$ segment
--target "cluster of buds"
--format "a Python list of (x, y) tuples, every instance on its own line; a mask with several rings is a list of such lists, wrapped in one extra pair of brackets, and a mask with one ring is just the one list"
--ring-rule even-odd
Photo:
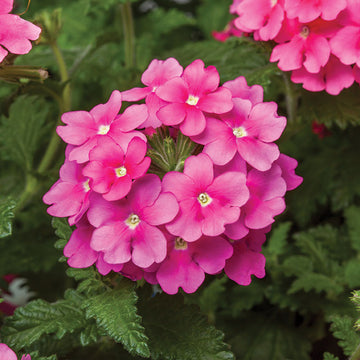
[(266, 41), (273, 40), (277, 44), (273, 49), (270, 59), (271, 63), (278, 61), (278, 67), (284, 71), (292, 71), (291, 78), (293, 82), (302, 84), (304, 88), (310, 91), (320, 91), (324, 90), (330, 94), (337, 95), (345, 88), (349, 87), (356, 81), (360, 84), (360, 3), (356, 0), (339, 0), (335, 1), (321, 0), (314, 1), (300, 0), (234, 0), (229, 11), (237, 16), (232, 23), (232, 27), (247, 34), (252, 33), (255, 40)]
[[(295, 174), (297, 161), (280, 153), (276, 142), (286, 126), (286, 118), (277, 115), (277, 105), (273, 102), (263, 102), (263, 88), (257, 85), (248, 86), (243, 76), (220, 85), (220, 78), (215, 66), (205, 67), (201, 60), (196, 60), (184, 69), (173, 57), (165, 60), (153, 60), (142, 76), (143, 87), (120, 92), (115, 90), (106, 104), (97, 105), (90, 112), (76, 111), (63, 114), (62, 120), (66, 125), (57, 127), (57, 133), (67, 144), (65, 161), (60, 170), (60, 178), (43, 197), (51, 216), (69, 217), (69, 224), (77, 226), (63, 251), (71, 267), (82, 268), (94, 265), (103, 276), (114, 270), (134, 280), (144, 279), (151, 284), (158, 284), (166, 293), (175, 294), (180, 287), (187, 293), (195, 292), (204, 280), (206, 274), (218, 274), (224, 270), (228, 277), (242, 285), (249, 285), (252, 274), (260, 278), (265, 276), (265, 259), (261, 252), (261, 247), (276, 215), (285, 210), (284, 196), (287, 190), (295, 189), (303, 179)], [(119, 115), (122, 102), (138, 102), (142, 100), (146, 103), (130, 105)]]

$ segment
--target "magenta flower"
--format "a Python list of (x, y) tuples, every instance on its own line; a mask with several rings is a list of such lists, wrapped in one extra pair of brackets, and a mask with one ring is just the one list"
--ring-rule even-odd
[(295, 174), (295, 170), (298, 165), (298, 163), (295, 159), (288, 156), (284, 154), (280, 154), (279, 158), (274, 162), (281, 168), (282, 174), (281, 172), (281, 177), (285, 180), (286, 184), (286, 190), (288, 191), (292, 190), (296, 188), (303, 182), (303, 178), (302, 177)]
[(294, 83), (302, 83), (304, 89), (315, 92), (324, 90), (332, 95), (338, 95), (344, 88), (348, 88), (354, 83), (355, 77), (355, 73), (350, 65), (344, 65), (338, 58), (333, 55), (331, 55), (328, 62), (319, 72), (314, 74), (310, 73), (303, 67), (292, 72), (291, 79)]
[(243, 0), (236, 8), (236, 13), (240, 16), (235, 19), (235, 26), (241, 30), (247, 32), (251, 32), (255, 31), (254, 35), (256, 40), (260, 40), (267, 41), (275, 38), (281, 27), (284, 17), (283, 0)]
[(98, 140), (98, 145), (93, 148), (90, 152), (90, 161), (83, 170), (83, 174), (92, 180), (92, 189), (97, 192), (102, 194), (105, 199), (111, 201), (120, 199), (126, 196), (129, 192), (131, 188), (133, 179), (136, 179), (144, 175), (150, 166), (151, 159), (145, 156), (147, 149), (146, 143), (138, 137), (134, 137), (129, 144), (126, 152), (109, 137), (105, 137)]
[(307, 23), (305, 22), (310, 22), (320, 17), (325, 20), (334, 20), (340, 12), (346, 8), (347, 4), (346, 0), (285, 0), (285, 9), (287, 17), (291, 19), (294, 18), (298, 18), (300, 22)]
[(241, 37), (243, 34), (243, 32), (237, 29), (234, 24), (234, 19), (227, 24), (224, 30), (219, 32), (217, 31), (212, 31), (212, 35), (214, 39), (221, 42), (225, 42), (229, 37), (233, 37), (233, 36), (237, 37)]
[(89, 197), (90, 191), (89, 178), (83, 176), (82, 173), (83, 166), (73, 161), (66, 160), (60, 169), (60, 178), (43, 197), (43, 201), (45, 204), (52, 205), (46, 210), (50, 215), (58, 217), (69, 217), (68, 221), (70, 225), (74, 225), (83, 215), (87, 210), (89, 206)]
[(156, 89), (171, 79), (182, 75), (183, 69), (176, 59), (172, 58), (169, 58), (163, 61), (155, 59), (153, 60), (143, 74), (141, 78), (142, 83), (147, 86), (143, 88), (135, 88), (122, 92), (122, 99), (125, 101), (137, 101), (145, 98), (146, 103), (149, 115), (145, 122), (140, 126), (145, 127), (151, 127), (156, 128), (162, 125), (161, 121), (158, 119), (156, 114), (160, 107), (166, 104), (166, 102), (160, 99), (155, 93)]
[(234, 105), (233, 110), (220, 116), (221, 120), (209, 118), (204, 132), (198, 136), (192, 138), (193, 141), (205, 145), (203, 152), (210, 156), (214, 163), (218, 165), (223, 165), (230, 161), (234, 156), (238, 152), (245, 161), (258, 170), (265, 171), (269, 169), (274, 161), (278, 158), (280, 153), (278, 147), (272, 142), (279, 138), (286, 125), (286, 118), (277, 116), (277, 106), (275, 102), (262, 103), (258, 103), (253, 106), (249, 100), (243, 100), (239, 98), (233, 98)]
[[(6, 344), (2, 343), (0, 343), (0, 360), (17, 360), (17, 357), (14, 351), (7, 346)], [(23, 355), (21, 359), (22, 360), (31, 360), (31, 359), (30, 355)]]
[(41, 28), (25, 20), (14, 14), (8, 14), (12, 11), (13, 5), (13, 0), (2, 0), (0, 6), (0, 64), (9, 52), (16, 54), (27, 54), (32, 48), (31, 40), (37, 40), (41, 32)]
[(62, 114), (62, 120), (67, 126), (57, 126), (57, 133), (65, 142), (77, 146), (69, 153), (69, 159), (82, 163), (89, 161), (89, 153), (97, 144), (98, 139), (105, 136), (109, 136), (117, 143), (125, 149), (134, 136), (140, 137), (146, 142), (146, 138), (142, 133), (132, 131), (146, 120), (147, 116), (147, 112), (146, 105), (133, 105), (126, 109), (123, 114), (117, 116), (121, 107), (121, 95), (119, 91), (115, 90), (106, 104), (101, 104), (94, 107), (90, 112), (82, 111), (74, 111)]
[(168, 256), (160, 265), (156, 275), (159, 284), (164, 291), (169, 294), (176, 294), (180, 286), (186, 293), (192, 293), (196, 291), (205, 279), (205, 273), (211, 274), (215, 274), (221, 271), (225, 265), (225, 261), (231, 257), (233, 253), (233, 249), (229, 242), (221, 236), (211, 237), (204, 236), (194, 242), (187, 242), (180, 238), (170, 236), (168, 242)]
[(233, 247), (234, 249), (233, 256), (227, 260), (224, 270), (228, 277), (241, 285), (249, 285), (251, 282), (251, 275), (254, 275), (258, 278), (263, 278), (265, 275), (265, 259), (264, 255), (260, 253), (261, 249), (261, 246), (265, 240), (265, 235), (263, 230), (256, 231), (252, 230), (246, 238), (234, 242)]
[(171, 79), (163, 85), (159, 86), (155, 92), (157, 96), (168, 103), (157, 112), (158, 117), (164, 125), (179, 125), (181, 130), (184, 135), (191, 136), (199, 134), (205, 129), (206, 121), (204, 113), (210, 113), (221, 114), (231, 110), (233, 106), (231, 99), (231, 93), (229, 90), (219, 86), (220, 78), (215, 66), (210, 66), (205, 69), (202, 61), (198, 59), (185, 68), (182, 76)]
[(263, 102), (263, 95), (264, 91), (262, 86), (258, 85), (248, 86), (247, 84), (246, 77), (240, 76), (233, 80), (225, 82), (223, 86), (231, 91), (233, 98), (240, 98), (246, 100), (250, 100), (253, 106), (258, 103)]
[(149, 174), (134, 181), (131, 191), (125, 199), (111, 203), (95, 196), (88, 213), (88, 218), (91, 224), (96, 227), (90, 244), (93, 250), (104, 252), (104, 261), (110, 264), (123, 264), (131, 260), (137, 267), (146, 268), (155, 263), (161, 262), (166, 257), (166, 238), (158, 226), (169, 222), (175, 217), (179, 210), (178, 202), (172, 193), (162, 192), (161, 180), (155, 175)]
[(189, 242), (199, 239), (202, 235), (213, 236), (217, 236), (223, 233), (225, 224), (229, 224), (234, 222), (240, 217), (240, 207), (249, 199), (249, 193), (245, 184), (246, 180), (244, 174), (232, 172), (227, 172), (215, 178), (213, 172), (213, 164), (209, 157), (202, 153), (196, 156), (191, 156), (185, 160), (184, 169), (184, 173), (174, 172), (170, 172), (165, 175), (163, 179), (163, 184), (164, 190), (173, 193), (179, 202), (180, 211), (176, 218), (170, 223), (166, 225), (167, 230), (172, 234), (178, 236)]
[(302, 23), (295, 19), (284, 21), (284, 26), (275, 40), (280, 43), (274, 47), (270, 59), (271, 63), (279, 60), (278, 66), (281, 70), (286, 71), (300, 69), (303, 65), (307, 71), (311, 73), (318, 73), (323, 66), (328, 62), (330, 55), (330, 45), (328, 39), (339, 29), (339, 25), (336, 21), (329, 22), (319, 19), (309, 23)]

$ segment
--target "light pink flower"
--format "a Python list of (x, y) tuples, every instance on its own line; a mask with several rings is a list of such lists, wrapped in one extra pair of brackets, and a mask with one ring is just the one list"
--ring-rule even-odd
[(291, 79), (294, 83), (299, 83), (303, 84), (304, 89), (315, 92), (324, 90), (332, 95), (338, 95), (344, 88), (348, 88), (354, 83), (355, 77), (355, 73), (350, 65), (344, 65), (338, 58), (333, 55), (331, 55), (327, 64), (317, 73), (313, 74), (308, 72), (304, 67), (292, 72)]
[(32, 48), (31, 40), (37, 40), (41, 32), (41, 28), (25, 20), (14, 14), (8, 14), (12, 11), (13, 5), (13, 0), (2, 0), (0, 6), (0, 63), (2, 62), (6, 55), (10, 52), (14, 54), (27, 54)]
[(232, 247), (228, 241), (221, 236), (211, 237), (204, 236), (194, 242), (187, 242), (180, 238), (170, 236), (168, 239), (168, 256), (160, 265), (156, 275), (159, 284), (164, 291), (169, 294), (176, 294), (180, 286), (186, 293), (191, 293), (195, 292), (205, 279), (205, 273), (211, 274), (215, 274), (219, 272), (224, 268), (226, 259), (230, 258), (233, 253)]
[(330, 55), (330, 46), (328, 38), (334, 35), (340, 26), (336, 21), (331, 22), (327, 22), (321, 19), (315, 20), (309, 23), (302, 23), (295, 19), (289, 19), (284, 22), (283, 27), (275, 40), (280, 43), (274, 47), (270, 59), (271, 62), (279, 61), (278, 66), (281, 70), (286, 71), (300, 69), (303, 65), (307, 71), (311, 73), (318, 73), (323, 66), (328, 62)]
[(284, 17), (283, 0), (244, 0), (238, 4), (236, 8), (236, 13), (240, 16), (235, 19), (235, 26), (239, 29), (246, 32), (251, 32), (255, 31), (254, 38), (257, 40), (267, 41), (275, 38), (281, 27)]
[(146, 105), (134, 105), (127, 108), (122, 115), (118, 115), (121, 105), (121, 95), (119, 91), (115, 90), (111, 95), (109, 101), (105, 104), (101, 104), (94, 107), (90, 112), (82, 111), (73, 111), (62, 114), (62, 120), (67, 126), (57, 126), (57, 133), (65, 142), (77, 146), (69, 153), (69, 159), (79, 163), (83, 163), (89, 160), (89, 153), (97, 144), (97, 140), (102, 137), (107, 136), (111, 137), (114, 141), (124, 148), (127, 148), (128, 144), (134, 136), (140, 137), (146, 142), (146, 137), (141, 133), (133, 130), (143, 123), (147, 117), (147, 112)]
[(325, 20), (334, 20), (341, 11), (344, 10), (347, 5), (347, 1), (345, 0), (285, 0), (285, 9), (287, 17), (291, 19), (294, 18), (298, 18), (300, 22), (307, 23), (305, 22), (310, 22), (320, 17)]
[(238, 152), (245, 161), (258, 170), (265, 171), (269, 169), (274, 161), (278, 158), (280, 153), (278, 147), (272, 142), (279, 138), (286, 125), (286, 119), (277, 115), (277, 106), (275, 102), (257, 103), (253, 107), (251, 101), (238, 98), (233, 98), (234, 105), (233, 110), (220, 116), (220, 120), (213, 118), (208, 118), (205, 130), (201, 135), (192, 138), (193, 141), (205, 145), (203, 152), (210, 156), (214, 163), (218, 165), (223, 165), (230, 161), (234, 156)]
[(166, 225), (167, 230), (172, 234), (178, 236), (189, 242), (198, 240), (202, 235), (213, 236), (217, 236), (223, 233), (225, 224), (229, 224), (234, 222), (239, 218), (240, 212), (240, 207), (248, 200), (249, 194), (248, 190), (245, 184), (246, 179), (244, 174), (232, 172), (227, 172), (215, 178), (213, 172), (213, 164), (209, 157), (202, 153), (196, 156), (191, 156), (185, 160), (184, 169), (184, 173), (174, 172), (170, 172), (165, 175), (163, 179), (163, 184), (164, 190), (173, 193), (179, 202), (180, 211), (176, 218), (170, 223)]
[(265, 236), (264, 231), (256, 231), (252, 230), (246, 238), (234, 242), (233, 247), (234, 249), (233, 256), (227, 260), (224, 270), (228, 277), (241, 285), (249, 285), (251, 282), (251, 275), (254, 275), (258, 278), (263, 278), (265, 275), (265, 259), (264, 255), (260, 253), (262, 244), (265, 240)]
[[(14, 351), (7, 346), (6, 344), (2, 343), (0, 343), (0, 360), (17, 360), (17, 357)], [(21, 359), (22, 360), (31, 360), (31, 359), (30, 355), (23, 355)]]
[(131, 188), (133, 179), (136, 179), (144, 175), (150, 166), (151, 159), (145, 156), (147, 149), (146, 143), (141, 139), (135, 136), (130, 142), (126, 152), (109, 137), (105, 137), (98, 140), (98, 145), (93, 148), (90, 152), (90, 161), (83, 170), (83, 174), (92, 180), (92, 189), (97, 192), (102, 194), (105, 199), (109, 201), (119, 200), (127, 195)]
[(83, 215), (87, 210), (89, 206), (89, 195), (91, 191), (89, 182), (89, 178), (83, 176), (82, 173), (83, 166), (73, 161), (66, 160), (60, 169), (60, 178), (43, 197), (43, 202), (46, 204), (51, 205), (46, 211), (51, 215), (57, 217), (69, 217), (68, 221), (70, 225), (74, 225)]
[(166, 239), (158, 226), (169, 222), (176, 216), (179, 209), (176, 199), (172, 193), (162, 192), (161, 180), (155, 175), (149, 174), (134, 181), (132, 188), (126, 199), (110, 203), (99, 197), (94, 197), (88, 213), (88, 218), (91, 224), (96, 227), (90, 244), (93, 249), (104, 253), (104, 261), (110, 264), (124, 264), (131, 260), (137, 267), (146, 268), (155, 263), (161, 262), (166, 257)]
[(205, 113), (212, 113), (219, 114), (227, 112), (232, 109), (231, 93), (229, 90), (219, 86), (220, 78), (215, 66), (210, 66), (205, 69), (203, 61), (198, 59), (185, 68), (182, 76), (174, 78), (157, 88), (156, 93), (160, 98), (168, 103), (157, 112), (158, 117), (164, 125), (179, 125), (181, 130), (184, 135), (191, 136), (199, 134), (204, 130), (206, 124)]
[(155, 93), (156, 89), (170, 79), (181, 76), (184, 70), (175, 58), (169, 58), (164, 61), (155, 59), (150, 63), (148, 67), (144, 72), (141, 78), (142, 83), (147, 86), (143, 88), (135, 88), (122, 92), (122, 99), (125, 101), (137, 101), (145, 98), (145, 99), (149, 114), (146, 120), (141, 126), (144, 127), (151, 127), (156, 128), (162, 125), (156, 114), (160, 107), (166, 104), (166, 102), (160, 99)]

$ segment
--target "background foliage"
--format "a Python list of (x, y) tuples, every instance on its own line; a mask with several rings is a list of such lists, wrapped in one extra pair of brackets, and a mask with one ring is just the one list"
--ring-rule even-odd
[[(289, 82), (289, 77), (269, 62), (269, 50), (264, 44), (252, 42), (250, 38), (230, 39), (226, 43), (215, 42), (210, 31), (223, 29), (229, 20), (228, 7), (232, 1), (192, 0), (178, 2), (166, 0), (52, 0), (33, 0), (25, 18), (37, 21), (43, 28), (42, 40), (29, 54), (16, 58), (16, 64), (38, 66), (49, 71), (49, 78), (41, 82), (22, 78), (0, 84), (0, 275), (15, 274), (26, 278), (31, 289), (36, 292), (35, 299), (9, 317), (0, 315), (0, 339), (20, 353), (29, 352), (34, 360), (87, 359), (220, 359), (273, 360), (344, 359), (354, 353), (360, 340), (353, 326), (359, 315), (350, 299), (353, 290), (360, 288), (360, 169), (358, 155), (360, 151), (360, 90), (357, 84), (335, 97), (324, 93), (310, 93)], [(266, 100), (279, 102), (279, 112), (288, 117), (288, 125), (279, 143), (281, 151), (299, 160), (298, 174), (304, 177), (303, 185), (288, 196), (286, 213), (279, 217), (264, 247), (267, 274), (265, 279), (254, 279), (247, 288), (237, 285), (222, 275), (208, 279), (196, 294), (171, 296), (157, 293), (150, 285), (98, 274), (92, 268), (80, 270), (69, 269), (61, 252), (72, 231), (64, 219), (51, 221), (41, 200), (42, 196), (57, 178), (64, 148), (53, 135), (60, 114), (65, 111), (91, 108), (107, 99), (113, 89), (125, 90), (140, 85), (141, 74), (153, 58), (163, 59), (175, 56), (184, 67), (197, 58), (203, 59), (206, 65), (216, 65), (223, 82), (244, 75), (249, 83), (264, 85)], [(325, 137), (321, 138), (312, 132), (313, 121), (327, 126)], [(130, 36), (125, 11), (133, 12), (135, 40)], [(25, 1), (18, 1), (17, 13), (25, 9)], [(354, 292), (353, 301), (359, 306), (359, 294)], [(55, 56), (60, 48), (63, 57)]]

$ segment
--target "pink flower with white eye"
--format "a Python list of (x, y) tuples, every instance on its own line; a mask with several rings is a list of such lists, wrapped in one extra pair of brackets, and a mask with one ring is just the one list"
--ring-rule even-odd
[(170, 172), (165, 175), (163, 179), (163, 190), (173, 193), (179, 202), (180, 210), (178, 215), (173, 221), (166, 225), (166, 229), (172, 234), (180, 237), (189, 242), (198, 240), (202, 235), (213, 236), (217, 236), (223, 233), (225, 224), (229, 224), (234, 222), (240, 217), (240, 207), (249, 199), (249, 192), (245, 184), (246, 180), (244, 174), (232, 172), (227, 172), (215, 178), (213, 172), (213, 164), (210, 158), (205, 154), (202, 153), (196, 156), (191, 156), (185, 160), (184, 169), (184, 173), (175, 172)]
[(191, 136), (199, 134), (205, 129), (206, 122), (205, 113), (210, 113), (221, 114), (231, 110), (233, 106), (231, 99), (231, 93), (229, 90), (219, 86), (220, 78), (215, 66), (210, 66), (205, 69), (203, 61), (198, 59), (186, 67), (181, 77), (177, 77), (170, 80), (163, 85), (159, 86), (155, 92), (158, 97), (169, 103), (161, 107), (157, 114), (158, 117), (164, 125), (179, 125), (181, 131), (184, 135)]
[(69, 153), (69, 160), (81, 163), (89, 161), (89, 153), (97, 144), (98, 139), (105, 136), (110, 137), (121, 146), (125, 149), (134, 136), (139, 137), (146, 141), (146, 137), (141, 133), (133, 130), (143, 123), (147, 117), (147, 112), (146, 105), (134, 105), (127, 108), (122, 115), (118, 115), (121, 105), (121, 93), (115, 89), (111, 95), (109, 101), (105, 104), (101, 104), (94, 107), (90, 112), (82, 111), (73, 111), (62, 114), (62, 120), (67, 126), (57, 126), (57, 133), (65, 142), (77, 146)]
[(295, 19), (286, 19), (279, 34), (275, 40), (280, 43), (274, 47), (270, 59), (271, 62), (279, 61), (278, 66), (282, 71), (287, 71), (299, 69), (304, 66), (307, 71), (311, 73), (318, 73), (323, 66), (328, 62), (330, 55), (330, 45), (328, 39), (334, 35), (340, 28), (339, 22), (333, 21), (330, 22), (319, 19), (313, 21), (309, 23), (302, 23)]
[(285, 9), (287, 17), (291, 19), (294, 18), (298, 18), (300, 22), (307, 23), (305, 22), (310, 22), (320, 17), (325, 20), (333, 20), (337, 17), (340, 12), (346, 8), (347, 4), (347, 0), (285, 0)]
[(257, 231), (252, 230), (246, 238), (234, 242), (233, 247), (234, 249), (233, 256), (227, 260), (224, 270), (229, 278), (241, 285), (249, 285), (251, 282), (251, 275), (254, 275), (258, 278), (263, 278), (265, 275), (265, 259), (264, 255), (260, 253), (261, 249), (261, 246), (265, 240), (265, 231), (261, 230)]
[(89, 222), (96, 227), (90, 244), (93, 249), (104, 253), (104, 261), (110, 264), (124, 264), (131, 260), (137, 267), (146, 268), (155, 263), (161, 262), (166, 257), (166, 239), (158, 226), (168, 223), (175, 217), (179, 210), (178, 202), (173, 194), (166, 192), (162, 192), (161, 180), (156, 175), (148, 174), (134, 181), (130, 192), (125, 199), (110, 203), (101, 197), (94, 197), (88, 213)]
[[(0, 343), (0, 360), (17, 360), (17, 357), (14, 351), (7, 346), (6, 344), (2, 343)], [(31, 358), (29, 354), (27, 355), (23, 355), (21, 359), (22, 360), (31, 360)]]
[(272, 142), (279, 138), (286, 125), (286, 118), (277, 116), (277, 106), (275, 102), (257, 103), (253, 107), (251, 101), (238, 98), (233, 98), (234, 108), (229, 112), (220, 116), (220, 120), (213, 118), (208, 118), (206, 127), (204, 132), (198, 136), (192, 138), (193, 141), (205, 145), (203, 152), (210, 156), (210, 157), (216, 165), (223, 165), (229, 162), (234, 156), (238, 152), (245, 161), (255, 168), (261, 171), (265, 171), (269, 169), (274, 161), (278, 158), (280, 153), (278, 147)]
[(98, 145), (93, 148), (90, 152), (90, 161), (83, 170), (83, 174), (92, 180), (92, 189), (96, 192), (103, 194), (104, 199), (111, 201), (118, 200), (126, 196), (130, 191), (132, 184), (132, 180), (136, 179), (144, 175), (149, 168), (151, 160), (149, 157), (145, 157), (147, 149), (147, 144), (141, 139), (135, 136), (130, 142), (126, 152), (109, 137), (98, 139)]
[[(91, 191), (89, 182), (89, 178), (83, 176), (82, 173), (83, 166), (73, 161), (66, 160), (60, 169), (60, 178), (43, 197), (43, 202), (48, 205), (52, 205), (47, 210), (48, 214), (57, 217), (69, 217), (68, 221), (70, 225), (73, 225), (80, 220), (80, 219), (87, 210), (89, 206), (89, 195)], [(70, 150), (72, 147), (68, 147)]]
[(246, 77), (241, 76), (233, 80), (225, 82), (223, 86), (231, 91), (233, 98), (238, 98), (246, 100), (250, 100), (253, 105), (263, 102), (263, 97), (264, 91), (262, 86), (258, 85), (248, 86), (247, 84)]
[(304, 89), (315, 92), (324, 90), (331, 95), (338, 95), (343, 89), (351, 86), (354, 82), (355, 78), (355, 74), (352, 67), (349, 65), (344, 65), (338, 58), (333, 55), (331, 55), (328, 62), (319, 72), (314, 74), (310, 73), (303, 67), (292, 72), (291, 79), (294, 83), (301, 83)]
[(162, 125), (161, 121), (157, 118), (156, 114), (160, 107), (166, 104), (166, 102), (160, 99), (155, 92), (157, 88), (173, 78), (181, 76), (184, 70), (175, 58), (169, 58), (163, 61), (155, 59), (153, 60), (143, 74), (141, 78), (142, 83), (147, 86), (143, 88), (135, 88), (122, 92), (122, 99), (125, 101), (137, 101), (145, 98), (146, 103), (149, 115), (145, 122), (140, 126), (145, 127), (151, 127), (156, 128)]
[(25, 20), (14, 14), (8, 14), (12, 11), (13, 5), (13, 0), (2, 0), (0, 6), (0, 64), (9, 52), (15, 54), (27, 54), (32, 48), (31, 40), (37, 40), (41, 32), (41, 28)]
[(283, 0), (243, 0), (236, 8), (236, 13), (240, 16), (235, 19), (235, 26), (241, 30), (247, 32), (255, 32), (254, 36), (256, 40), (260, 40), (267, 41), (275, 38), (281, 27), (284, 17)]
[(225, 261), (231, 257), (233, 253), (233, 249), (229, 242), (221, 236), (211, 237), (204, 236), (194, 242), (187, 242), (180, 238), (168, 236), (168, 257), (161, 263), (157, 272), (156, 277), (163, 291), (169, 294), (173, 294), (177, 293), (180, 286), (186, 293), (192, 293), (196, 291), (205, 279), (205, 273), (211, 274), (215, 274), (221, 271), (225, 265)]

